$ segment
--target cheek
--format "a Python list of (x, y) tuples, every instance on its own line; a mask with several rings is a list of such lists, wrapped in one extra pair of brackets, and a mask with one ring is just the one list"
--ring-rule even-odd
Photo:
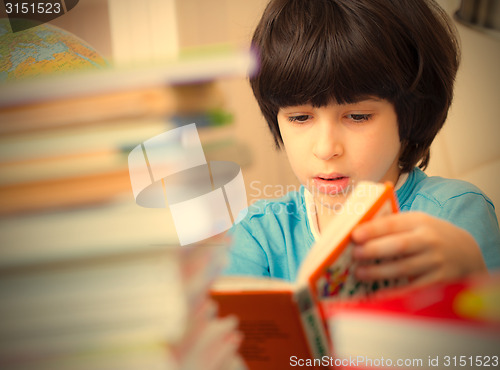
[(289, 136), (286, 131), (280, 128), (281, 134), (281, 135), (283, 142), (282, 149), (284, 150), (289, 162), (292, 166), (293, 168), (293, 164), (297, 155), (298, 150), (300, 149), (293, 139), (293, 137)]
[(284, 141), (284, 149), (286, 153), (289, 163), (292, 169), (297, 176), (300, 176), (301, 171), (304, 166), (303, 160), (304, 156), (303, 149), (300, 145), (296, 144), (296, 145), (292, 144), (288, 141)]
[(380, 153), (380, 155), (386, 157), (386, 159), (393, 159), (396, 155), (398, 157), (401, 146), (398, 134), (391, 133), (386, 135), (382, 136), (377, 140), (378, 146)]
[(283, 146), (287, 156), (289, 164), (296, 177), (302, 182), (306, 178), (307, 166), (308, 151), (307, 140), (302, 136), (288, 135), (282, 131), (282, 136), (284, 145)]
[(357, 148), (365, 154), (362, 156), (358, 156), (357, 159), (358, 164), (377, 177), (381, 173), (379, 172), (385, 173), (392, 164), (398, 159), (401, 146), (398, 133), (390, 131), (385, 134), (380, 134), (367, 136), (366, 139), (359, 143)]

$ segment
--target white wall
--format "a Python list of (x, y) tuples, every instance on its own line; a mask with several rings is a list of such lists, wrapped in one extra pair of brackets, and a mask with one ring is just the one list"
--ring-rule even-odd
[[(456, 22), (461, 41), (462, 51), (462, 62), (457, 77), (454, 101), (447, 121), (443, 129), (438, 136), (432, 148), (431, 163), (427, 172), (429, 174), (462, 179), (474, 183), (491, 197), (497, 208), (497, 217), (500, 213), (500, 117), (498, 113), (500, 98), (500, 39), (491, 36), (471, 29)], [(459, 0), (440, 0), (438, 1), (450, 14), (459, 7)]]

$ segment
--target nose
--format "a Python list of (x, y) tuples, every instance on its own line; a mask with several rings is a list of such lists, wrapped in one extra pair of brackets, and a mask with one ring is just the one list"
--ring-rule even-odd
[(317, 126), (318, 128), (316, 137), (316, 141), (313, 148), (313, 154), (319, 159), (324, 160), (328, 160), (337, 157), (341, 156), (344, 152), (344, 147), (342, 141), (342, 135), (341, 130), (337, 129), (335, 122), (325, 121), (327, 122), (322, 122)]

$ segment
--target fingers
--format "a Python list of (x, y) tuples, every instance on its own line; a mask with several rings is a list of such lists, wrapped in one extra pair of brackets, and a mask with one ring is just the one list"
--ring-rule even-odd
[(379, 263), (363, 264), (357, 267), (355, 273), (357, 278), (361, 280), (367, 281), (385, 279), (395, 279), (407, 277), (422, 276), (433, 270), (438, 266), (438, 262), (429, 260), (429, 256), (426, 254), (418, 254), (398, 259), (386, 260)]
[(436, 221), (426, 214), (414, 212), (412, 213), (403, 213), (392, 215), (371, 221), (361, 225), (353, 231), (353, 240), (355, 244), (353, 255), (355, 259), (361, 260), (402, 257), (420, 253), (436, 244), (439, 238), (436, 234), (436, 228), (429, 227), (429, 224)]
[(411, 280), (411, 287), (418, 287), (425, 286), (431, 284), (435, 282), (438, 282), (446, 280), (444, 275), (443, 275), (441, 270), (434, 270), (427, 273), (417, 277)]
[(358, 260), (368, 260), (388, 258), (392, 258), (411, 255), (416, 253), (422, 249), (422, 245), (418, 243), (418, 240), (412, 232), (406, 232), (405, 233), (381, 237), (370, 241), (362, 245), (355, 245), (353, 252), (353, 257)]
[[(404, 277), (419, 276), (436, 267), (438, 263), (428, 259), (432, 258), (426, 251), (427, 247), (432, 244), (432, 233), (426, 232), (425, 223), (426, 215), (415, 213), (393, 215), (373, 220), (358, 227), (353, 234), (354, 243), (362, 243), (354, 246), (353, 256), (360, 264), (356, 271), (357, 278), (363, 280), (394, 279)], [(365, 263), (373, 260), (381, 260), (381, 263)], [(425, 227), (414, 227), (423, 223)]]
[[(359, 265), (356, 271), (357, 278), (366, 281), (394, 279), (405, 277), (411, 278), (411, 286), (418, 286), (437, 281), (442, 281), (460, 277), (473, 272), (485, 271), (486, 267), (479, 248), (473, 237), (467, 232), (448, 222), (423, 213), (413, 212), (404, 212), (374, 219), (358, 226), (353, 232), (352, 237), (354, 243), (353, 256)], [(372, 263), (378, 260), (382, 263)]]
[(371, 239), (387, 235), (413, 230), (416, 225), (423, 225), (430, 216), (419, 212), (402, 212), (371, 220), (360, 225), (353, 230), (352, 237), (355, 243), (362, 244)]

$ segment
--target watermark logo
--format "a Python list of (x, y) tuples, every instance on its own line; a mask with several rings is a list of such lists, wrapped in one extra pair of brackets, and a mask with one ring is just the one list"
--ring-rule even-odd
[[(353, 181), (336, 194), (327, 194), (322, 188), (315, 185), (314, 182), (308, 182), (303, 185), (298, 186), (293, 184), (264, 184), (257, 180), (249, 183), (249, 197), (254, 200), (252, 206), (257, 213), (265, 213), (268, 211), (278, 214), (283, 214), (291, 215), (300, 212), (306, 212), (306, 208), (284, 207), (281, 201), (270, 206), (265, 202), (258, 202), (262, 199), (272, 199), (284, 197), (291, 192), (300, 192), (302, 187), (305, 187), (304, 195), (312, 206), (309, 210), (312, 214), (316, 214), (320, 216), (335, 216), (340, 214), (347, 215), (357, 215), (362, 214), (366, 211), (364, 202), (347, 202), (347, 200), (357, 187), (357, 182)], [(356, 191), (359, 198), (370, 198), (378, 195), (379, 189), (375, 187), (362, 187)]]
[(179, 127), (146, 140), (131, 151), (128, 158), (129, 170), (133, 193), (138, 206), (154, 208), (170, 208), (180, 244), (185, 245), (197, 242), (209, 238), (227, 230), (244, 217), (247, 207), (246, 192), (241, 169), (236, 163), (227, 161), (211, 161), (207, 163), (195, 123)]
[(75, 7), (78, 4), (79, 0), (3, 0), (6, 12), (13, 32), (17, 32), (28, 29), (53, 20), (65, 14)]

